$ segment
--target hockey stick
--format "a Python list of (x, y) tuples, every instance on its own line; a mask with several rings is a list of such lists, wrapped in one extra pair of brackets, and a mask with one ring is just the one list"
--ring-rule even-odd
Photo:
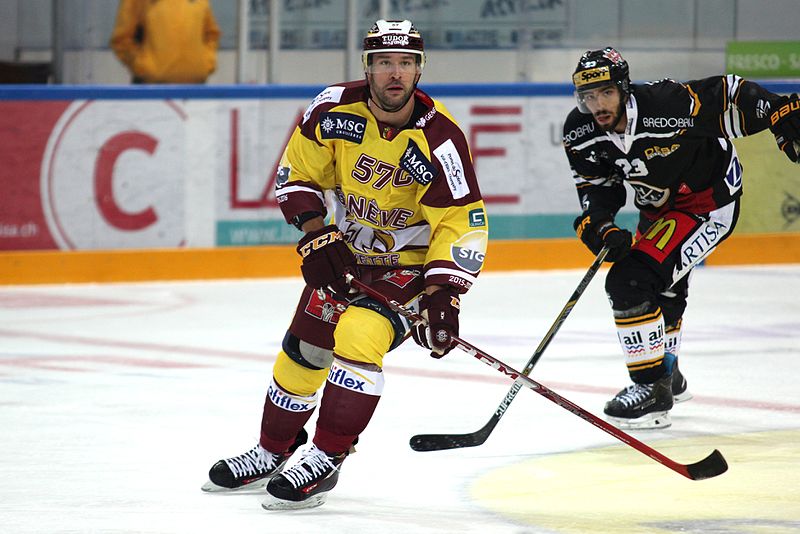
[[(699, 480), (717, 476), (725, 472), (728, 467), (723, 455), (716, 449), (704, 459), (692, 464), (681, 464), (671, 459), (628, 434), (594, 415), (536, 381), (522, 374), (506, 364), (458, 337), (452, 336), (455, 346), (525, 387), (529, 388), (556, 404), (672, 470), (692, 480)], [(348, 281), (352, 287), (388, 306), (396, 312), (414, 322), (425, 321), (423, 317), (351, 276), (347, 275)]]
[[(470, 433), (462, 434), (421, 434), (412, 436), (409, 443), (412, 449), (419, 452), (478, 446), (483, 444), (488, 438), (522, 387), (521, 383), (515, 382), (512, 386), (486, 424), (478, 430)], [(603, 247), (571, 296), (523, 369), (522, 374), (528, 376), (572, 310), (590, 282), (601, 266), (608, 252), (608, 247)]]

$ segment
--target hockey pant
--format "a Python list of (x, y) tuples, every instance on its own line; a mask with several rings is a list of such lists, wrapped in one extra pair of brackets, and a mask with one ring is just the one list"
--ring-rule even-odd
[[(306, 287), (303, 292), (293, 320), (273, 368), (273, 376), (265, 402), (262, 418), (260, 444), (273, 453), (287, 450), (300, 430), (310, 418), (319, 402), (320, 406), (313, 442), (322, 450), (331, 454), (347, 451), (368, 424), (378, 404), (384, 386), (383, 357), (404, 340), (409, 329), (408, 322), (385, 306), (369, 298), (361, 297), (348, 305), (334, 299), (327, 293)], [(418, 268), (373, 268), (362, 274), (361, 279), (390, 298), (414, 307), (423, 288), (422, 270)], [(318, 392), (322, 388), (321, 400)]]
[(707, 257), (734, 229), (739, 213), (739, 200), (702, 216), (676, 210), (670, 211), (654, 222), (643, 218), (631, 253), (614, 264), (607, 275), (605, 288), (613, 311), (619, 340), (630, 377), (635, 383), (652, 383), (672, 371), (667, 367), (672, 363), (664, 358), (666, 351), (676, 356), (680, 345), (682, 317), (686, 307), (690, 277), (693, 268)]

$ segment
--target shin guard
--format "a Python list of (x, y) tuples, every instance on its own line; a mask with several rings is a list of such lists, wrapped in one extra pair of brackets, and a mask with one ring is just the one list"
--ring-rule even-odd
[(664, 322), (661, 309), (656, 307), (656, 310), (645, 313), (627, 317), (617, 317), (615, 321), (617, 326), (619, 340), (626, 359), (626, 365), (632, 381), (636, 383), (653, 383), (665, 374), (664, 365)]
[(320, 449), (330, 454), (341, 453), (347, 451), (361, 432), (366, 428), (375, 410), (383, 390), (384, 378), (382, 371), (372, 366), (368, 368), (335, 358), (330, 370), (323, 393), (316, 431), (313, 441)]
[(269, 386), (262, 415), (260, 438), (259, 442), (264, 449), (274, 453), (284, 452), (293, 444), (297, 435), (311, 416), (317, 404), (317, 392), (307, 396), (292, 394), (280, 386), (274, 378)]

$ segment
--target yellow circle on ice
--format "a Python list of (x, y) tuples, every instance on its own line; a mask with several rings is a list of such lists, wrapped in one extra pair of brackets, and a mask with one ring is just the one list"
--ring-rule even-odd
[(697, 462), (716, 448), (722, 452), (730, 466), (727, 472), (712, 479), (692, 481), (624, 445), (573, 453), (558, 454), (529, 460), (492, 471), (476, 480), (471, 487), (471, 495), (486, 508), (524, 524), (535, 526), (556, 533), (582, 533), (699, 532), (797, 533), (800, 525), (800, 430), (767, 432), (720, 437), (714, 436), (656, 442), (652, 447), (681, 464)]

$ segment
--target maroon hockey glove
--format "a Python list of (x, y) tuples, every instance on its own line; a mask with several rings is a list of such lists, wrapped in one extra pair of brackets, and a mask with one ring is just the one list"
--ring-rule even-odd
[(344, 241), (341, 231), (334, 225), (329, 225), (320, 229), (308, 232), (298, 243), (297, 250), (303, 259), (301, 269), (305, 281), (308, 286), (318, 289), (329, 289), (334, 295), (344, 298), (352, 291), (345, 278), (345, 274), (350, 273), (355, 275), (357, 271), (355, 257)]
[(619, 228), (613, 221), (605, 220), (594, 222), (591, 215), (583, 215), (575, 218), (574, 225), (577, 235), (586, 246), (597, 256), (603, 246), (607, 246), (609, 250), (604, 261), (615, 262), (627, 255), (632, 245), (632, 234), (627, 230)]
[(770, 116), (770, 130), (774, 135), (779, 148), (785, 153), (790, 160), (796, 163), (800, 163), (800, 99), (797, 94), (793, 94), (789, 97), (781, 97), (775, 110)]
[(412, 325), (412, 336), (417, 344), (432, 351), (430, 357), (441, 358), (452, 349), (453, 341), (452, 337), (458, 335), (459, 328), (458, 317), (460, 309), (460, 300), (458, 295), (452, 288), (442, 288), (429, 295), (423, 295), (420, 300), (420, 309), (422, 314), (428, 321), (427, 325), (420, 322)]

